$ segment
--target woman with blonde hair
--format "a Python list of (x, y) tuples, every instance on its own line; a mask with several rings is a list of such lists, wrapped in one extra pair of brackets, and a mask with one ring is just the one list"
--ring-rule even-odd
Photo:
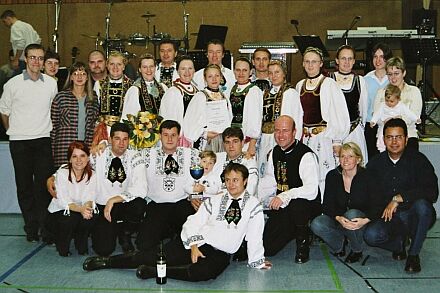
[(340, 165), (335, 169), (331, 170), (326, 177), (326, 184), (323, 202), (323, 214), (315, 218), (311, 224), (311, 228), (314, 233), (325, 241), (333, 252), (335, 256), (341, 257), (345, 255), (345, 238), (347, 238), (352, 249), (344, 261), (351, 263), (357, 262), (362, 258), (363, 242), (363, 234), (366, 224), (370, 222), (369, 216), (370, 210), (369, 204), (368, 179), (363, 164), (363, 158), (362, 153), (359, 147), (356, 143), (350, 142), (342, 145), (339, 154)]

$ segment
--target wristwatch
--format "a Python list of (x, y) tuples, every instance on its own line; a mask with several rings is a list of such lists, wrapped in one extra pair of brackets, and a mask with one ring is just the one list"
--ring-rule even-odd
[(393, 201), (397, 203), (398, 203), (398, 197), (396, 194), (394, 197), (393, 195), (392, 201)]

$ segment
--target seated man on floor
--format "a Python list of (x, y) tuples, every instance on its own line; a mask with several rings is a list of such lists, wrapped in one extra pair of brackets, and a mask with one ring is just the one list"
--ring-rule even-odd
[(198, 165), (200, 160), (198, 150), (184, 147), (178, 147), (179, 135), (181, 128), (180, 124), (173, 120), (164, 120), (160, 126), (160, 135), (161, 145), (155, 147), (143, 150), (144, 165), (137, 166), (137, 171), (143, 169), (146, 174), (145, 180), (146, 180), (148, 187), (147, 197), (151, 200), (147, 206), (146, 218), (142, 224), (136, 242), (137, 248), (144, 251), (152, 249), (158, 246), (160, 241), (166, 238), (171, 238), (180, 233), (183, 224), (186, 220), (188, 216), (196, 213), (190, 202), (187, 199), (188, 195), (185, 191), (185, 185), (189, 182), (193, 180), (190, 174), (190, 167), (194, 165)]
[(110, 136), (110, 145), (99, 155), (95, 157), (92, 156), (90, 162), (96, 173), (97, 177), (98, 193), (96, 201), (99, 212), (99, 216), (92, 232), (92, 246), (94, 251), (99, 255), (110, 255), (115, 249), (117, 236), (124, 252), (134, 251), (134, 247), (131, 241), (131, 234), (137, 231), (139, 224), (144, 217), (146, 206), (145, 198), (147, 191), (145, 180), (145, 173), (139, 174), (134, 174), (134, 168), (138, 165), (143, 163), (142, 157), (140, 153), (134, 150), (127, 149), (129, 142), (129, 129), (127, 125), (122, 123), (116, 123), (111, 127)]
[(319, 174), (316, 156), (311, 149), (299, 141), (295, 139), (296, 130), (294, 121), (290, 116), (282, 115), (275, 122), (274, 138), (277, 144), (270, 153), (264, 177), (259, 180), (258, 196), (268, 207), (268, 219), (266, 223), (263, 238), (266, 255), (271, 256), (277, 254), (287, 243), (296, 237), (296, 251), (295, 262), (300, 264), (309, 261), (309, 223), (313, 218), (321, 213), (321, 198), (319, 190)]
[[(248, 173), (247, 168), (240, 164), (232, 163), (225, 168), (225, 178), (227, 189), (222, 195), (211, 197), (205, 200), (196, 214), (189, 216), (182, 229), (180, 237), (176, 238), (165, 244), (163, 249), (167, 259), (167, 277), (180, 280), (193, 281), (202, 281), (216, 278), (224, 271), (229, 264), (231, 255), (238, 249), (242, 242), (246, 237), (248, 250), (248, 267), (263, 269), (270, 269), (273, 265), (265, 259), (262, 237), (264, 226), (264, 217), (262, 207), (257, 198), (250, 195), (245, 189)], [(141, 251), (134, 254), (118, 255), (110, 257), (91, 257), (85, 260), (82, 269), (89, 271), (107, 268), (137, 268), (136, 274), (138, 278), (145, 279), (156, 277), (156, 268), (157, 250), (154, 248), (147, 251)]]
[[(429, 228), (433, 225), (436, 219), (433, 204), (438, 199), (438, 180), (433, 167), (425, 155), (414, 149), (406, 148), (408, 137), (407, 124), (401, 118), (393, 118), (386, 122), (383, 129), (383, 138), (387, 150), (374, 157), (367, 165), (367, 172), (369, 177), (372, 197), (372, 205), (376, 207), (375, 217), (367, 227), (364, 233), (364, 238), (367, 244), (392, 251), (392, 257), (396, 260), (406, 259), (405, 271), (409, 273), (421, 272), (421, 268), (419, 254), (421, 250)], [(411, 241), (407, 258), (406, 243), (407, 236)]]

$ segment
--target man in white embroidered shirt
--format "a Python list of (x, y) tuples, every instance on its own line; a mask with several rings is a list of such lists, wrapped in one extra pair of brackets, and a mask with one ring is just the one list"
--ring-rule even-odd
[(295, 139), (295, 122), (290, 116), (282, 115), (275, 122), (274, 138), (277, 144), (271, 151), (264, 177), (260, 179), (258, 195), (268, 208), (268, 219), (266, 223), (263, 238), (264, 245), (267, 255), (276, 255), (291, 239), (296, 238), (296, 250), (295, 263), (306, 263), (309, 259), (309, 221), (319, 214), (321, 199), (319, 191), (318, 166), (316, 156), (311, 149)]
[(135, 250), (131, 240), (131, 234), (137, 230), (139, 222), (143, 219), (146, 208), (146, 203), (144, 199), (146, 197), (147, 189), (145, 178), (145, 173), (132, 171), (139, 165), (143, 165), (143, 161), (142, 154), (134, 150), (127, 149), (129, 142), (129, 129), (127, 125), (122, 123), (115, 123), (112, 127), (110, 133), (110, 140), (111, 144), (100, 155), (91, 157), (91, 163), (96, 172), (98, 180), (98, 193), (96, 201), (98, 209), (100, 214), (95, 227), (92, 232), (92, 242), (93, 250), (99, 255), (110, 255), (115, 249), (117, 236), (123, 252), (129, 252)]
[(188, 194), (185, 193), (184, 187), (188, 182), (193, 180), (190, 174), (190, 167), (199, 164), (199, 150), (182, 147), (178, 147), (178, 143), (180, 130), (180, 124), (173, 120), (166, 120), (161, 123), (160, 127), (161, 145), (143, 151), (148, 189), (148, 197), (150, 201), (147, 207), (146, 218), (142, 224), (136, 242), (138, 250), (149, 250), (155, 247), (165, 238), (171, 238), (180, 233), (183, 224), (186, 220), (188, 216), (196, 213), (189, 200), (187, 200)]
[[(264, 256), (264, 249), (262, 239), (262, 235), (264, 227), (264, 219), (262, 207), (258, 200), (249, 194), (245, 189), (248, 173), (247, 168), (240, 164), (232, 163), (226, 167), (225, 172), (227, 191), (220, 196), (211, 197), (206, 200), (196, 214), (189, 216), (183, 227), (180, 239), (176, 238), (164, 245), (163, 250), (167, 257), (167, 277), (180, 280), (193, 281), (203, 281), (216, 278), (229, 266), (230, 257), (238, 248), (246, 237), (248, 249), (248, 263), (249, 267), (261, 269), (269, 269), (273, 266)], [(156, 277), (156, 248), (148, 251), (140, 252), (133, 255), (120, 255), (108, 258), (95, 257), (87, 258), (83, 265), (84, 270), (88, 271), (106, 268), (137, 268), (136, 274), (138, 278), (145, 279)]]

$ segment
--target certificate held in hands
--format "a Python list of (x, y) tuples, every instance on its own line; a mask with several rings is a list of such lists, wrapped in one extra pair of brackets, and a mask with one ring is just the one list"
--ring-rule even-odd
[(219, 133), (222, 133), (226, 128), (230, 127), (231, 123), (231, 118), (228, 110), (227, 99), (215, 101), (210, 101), (206, 103), (207, 126), (207, 130)]

